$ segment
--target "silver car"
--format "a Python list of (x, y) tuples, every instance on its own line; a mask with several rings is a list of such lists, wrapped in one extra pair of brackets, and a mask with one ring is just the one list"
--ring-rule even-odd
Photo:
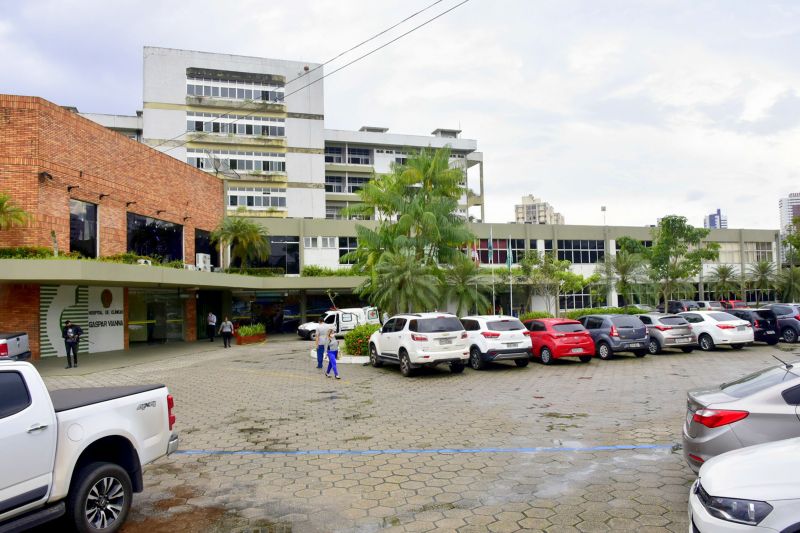
[(712, 388), (689, 391), (686, 417), (683, 429), (683, 453), (690, 467), (697, 473), (704, 462), (717, 455), (740, 448), (800, 436), (800, 361), (767, 368), (737, 380)]
[(725, 309), (721, 302), (717, 301), (697, 301), (697, 305), (699, 306), (700, 310), (713, 311), (724, 311)]
[(685, 353), (691, 353), (697, 345), (697, 340), (692, 332), (691, 325), (681, 316), (657, 313), (641, 314), (637, 316), (646, 326), (650, 338), (647, 347), (650, 354), (654, 355), (660, 353), (666, 348), (679, 348)]

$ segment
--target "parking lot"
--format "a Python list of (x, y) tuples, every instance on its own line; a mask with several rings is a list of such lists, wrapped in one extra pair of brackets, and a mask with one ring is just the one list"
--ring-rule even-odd
[(740, 352), (724, 348), (715, 352), (671, 353), (639, 359), (625, 355), (609, 361), (557, 361), (553, 366), (497, 364), (484, 371), (452, 375), (446, 368), (422, 371), (416, 378), (403, 378), (396, 367), (340, 366), (343, 380), (326, 379), (309, 355), (310, 342), (292, 340), (202, 353), (79, 375), (62, 370), (46, 377), (49, 388), (154, 382), (166, 383), (175, 397), (182, 451), (146, 468), (144, 493), (137, 495), (125, 532), (198, 531), (542, 531), (687, 531), (686, 495), (693, 477), (679, 450), (687, 389), (721, 382), (777, 362), (770, 356), (795, 357), (788, 345), (748, 347)]

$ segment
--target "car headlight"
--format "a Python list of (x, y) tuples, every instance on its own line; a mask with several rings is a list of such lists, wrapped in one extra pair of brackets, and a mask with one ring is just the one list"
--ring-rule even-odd
[(731, 522), (755, 526), (765, 519), (773, 509), (771, 505), (765, 502), (759, 501), (711, 496), (703, 489), (702, 485), (698, 482), (695, 490), (701, 502), (709, 514), (719, 519)]

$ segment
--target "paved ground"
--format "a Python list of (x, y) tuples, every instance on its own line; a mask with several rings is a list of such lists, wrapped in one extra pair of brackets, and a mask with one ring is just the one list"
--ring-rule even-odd
[(166, 382), (175, 397), (182, 452), (146, 467), (145, 492), (137, 496), (126, 532), (207, 531), (258, 531), (267, 532), (378, 531), (687, 531), (686, 494), (693, 477), (678, 449), (687, 388), (722, 382), (772, 363), (776, 348), (762, 346), (733, 351), (621, 358), (587, 364), (563, 362), (547, 367), (533, 363), (526, 368), (498, 365), (486, 371), (452, 375), (442, 368), (405, 380), (394, 367), (343, 366), (341, 382), (323, 377), (308, 354), (311, 343), (293, 340), (225, 350), (196, 345), (196, 353), (168, 359), (150, 356), (137, 365), (135, 352), (120, 365), (82, 365), (82, 376), (49, 366), (46, 379), (50, 388), (150, 382)]

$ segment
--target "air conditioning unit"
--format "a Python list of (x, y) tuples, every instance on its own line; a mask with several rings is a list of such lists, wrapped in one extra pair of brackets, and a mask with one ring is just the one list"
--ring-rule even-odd
[(137, 259), (137, 264), (142, 265), (152, 266), (152, 261), (147, 259), (139, 259), (138, 261)]
[(187, 264), (183, 264), (183, 268), (187, 270), (194, 271), (198, 269), (194, 266), (196, 265)]
[(196, 270), (200, 271), (211, 272), (212, 268), (210, 254), (202, 253), (196, 253)]

